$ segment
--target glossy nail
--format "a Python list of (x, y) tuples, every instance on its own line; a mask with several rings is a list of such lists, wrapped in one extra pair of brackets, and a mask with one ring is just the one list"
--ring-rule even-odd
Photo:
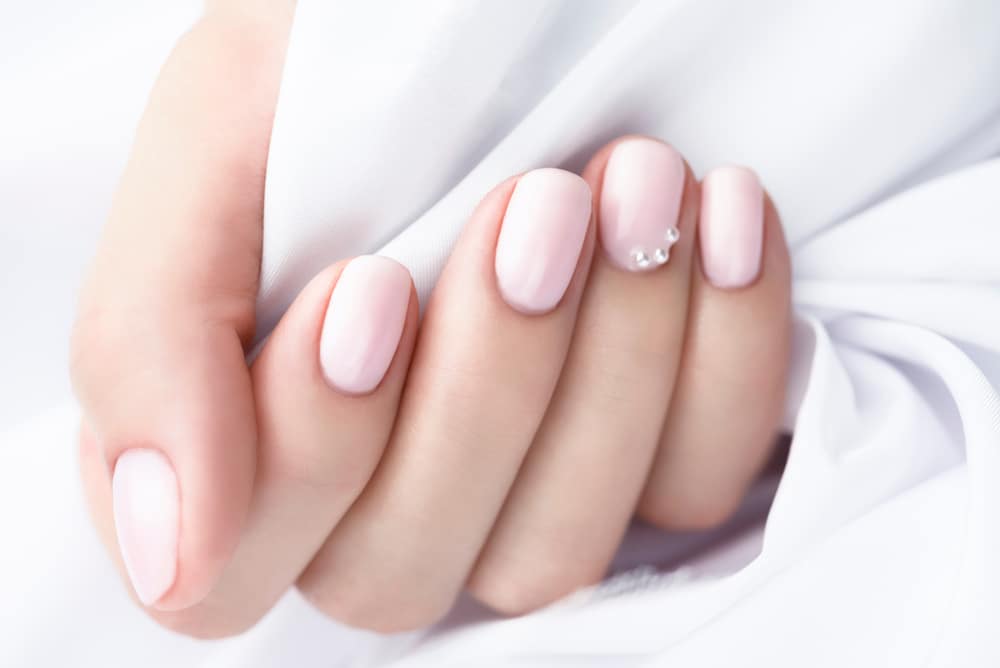
[(669, 260), (671, 246), (679, 240), (678, 219), (685, 184), (685, 166), (681, 155), (672, 147), (651, 139), (637, 138), (623, 141), (614, 148), (606, 166), (601, 194), (599, 230), (602, 245), (609, 259), (620, 268), (632, 271), (645, 271), (655, 269)]
[(747, 286), (755, 282), (760, 271), (763, 239), (763, 191), (758, 178), (753, 171), (743, 167), (722, 167), (712, 171), (703, 179), (699, 232), (703, 273), (712, 285), (725, 289), (734, 289)]
[(367, 394), (378, 386), (389, 367), (398, 347), (405, 322), (411, 293), (411, 278), (407, 269), (394, 260), (379, 256), (361, 256), (352, 260), (343, 270), (335, 286), (328, 305), (320, 339), (320, 364), (327, 382), (336, 389), (347, 394)]
[(495, 268), (499, 289), (504, 300), (514, 308), (528, 314), (540, 314), (552, 310), (563, 297), (575, 271), (586, 235), (591, 213), (591, 192), (586, 182), (577, 175), (558, 169), (545, 168), (532, 171), (520, 177), (509, 201), (497, 242)]
[(161, 452), (151, 449), (140, 448), (128, 450), (120, 455), (114, 469), (112, 484), (114, 518), (120, 552), (137, 597), (145, 605), (151, 605), (160, 599), (173, 585), (176, 575), (179, 532), (179, 493), (176, 475), (168, 459)]

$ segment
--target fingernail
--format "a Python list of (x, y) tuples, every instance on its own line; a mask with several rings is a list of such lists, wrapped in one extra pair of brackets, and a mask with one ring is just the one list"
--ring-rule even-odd
[(710, 283), (719, 288), (732, 289), (744, 287), (754, 282), (760, 272), (763, 236), (763, 191), (755, 172), (743, 167), (722, 167), (712, 171), (703, 179), (699, 232), (703, 272)]
[(382, 380), (391, 363), (399, 344), (406, 318), (411, 292), (411, 278), (407, 269), (394, 260), (379, 256), (361, 256), (352, 260), (343, 270), (335, 286), (328, 305), (320, 339), (320, 364), (327, 382), (339, 391), (349, 394), (365, 394), (374, 390)]
[(614, 148), (606, 166), (601, 195), (599, 228), (602, 245), (609, 259), (618, 267), (632, 271), (647, 271), (665, 264), (669, 259), (671, 246), (679, 240), (678, 219), (685, 183), (685, 167), (681, 155), (672, 147), (652, 139), (628, 139)]
[(176, 475), (168, 459), (160, 451), (149, 449), (131, 449), (120, 455), (115, 466), (112, 483), (114, 520), (120, 549), (127, 572), (137, 596), (144, 605), (151, 605), (160, 599), (173, 585), (176, 574), (179, 531), (179, 493)]
[(504, 300), (515, 309), (528, 314), (541, 314), (553, 309), (563, 297), (575, 271), (586, 234), (591, 212), (591, 192), (586, 182), (577, 175), (558, 169), (545, 168), (529, 172), (520, 178), (509, 201), (497, 242), (495, 268), (499, 289)]

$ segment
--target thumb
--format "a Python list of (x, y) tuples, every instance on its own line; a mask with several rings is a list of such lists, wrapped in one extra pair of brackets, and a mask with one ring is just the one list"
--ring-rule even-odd
[(261, 243), (261, 215), (268, 144), (293, 4), (290, 0), (273, 3), (216, 2), (173, 50), (154, 87), (81, 298), (72, 344), (72, 376), (87, 427), (102, 455), (105, 470), (84, 469), (86, 487), (103, 486), (106, 492), (88, 498), (104, 500), (93, 509), (98, 527), (114, 527), (114, 535), (103, 536), (110, 547), (116, 545), (137, 596), (144, 604), (167, 610), (191, 606), (207, 595), (236, 545), (253, 485), (256, 435), (252, 392), (244, 351), (252, 339)]

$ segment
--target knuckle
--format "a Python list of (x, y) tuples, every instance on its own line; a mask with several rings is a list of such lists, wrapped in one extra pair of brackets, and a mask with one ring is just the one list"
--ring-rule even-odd
[(346, 443), (338, 443), (334, 448), (327, 442), (298, 446), (286, 440), (283, 445), (268, 449), (264, 456), (274, 457), (270, 463), (279, 478), (304, 487), (330, 494), (338, 498), (354, 498), (366, 487), (378, 462), (378, 455), (362, 444), (356, 447)]
[(514, 583), (510, 581), (487, 577), (476, 581), (475, 585), (469, 587), (470, 594), (481, 603), (494, 611), (507, 616), (518, 616), (526, 614), (545, 606), (559, 598), (536, 586), (538, 583)]
[[(582, 588), (594, 584), (600, 580), (602, 569), (587, 567), (591, 564), (565, 559), (547, 559), (536, 562), (531, 568), (507, 564), (479, 569), (468, 583), (468, 590), (471, 596), (492, 610), (508, 616), (517, 616), (529, 613), (556, 602)], [(544, 563), (548, 565), (540, 568), (538, 563)]]
[(211, 610), (205, 605), (199, 605), (188, 609), (176, 611), (147, 610), (150, 617), (162, 627), (175, 633), (200, 640), (215, 640), (239, 635), (253, 626), (258, 620), (245, 615), (225, 613)]
[(79, 315), (71, 332), (69, 358), (71, 377), (75, 387), (80, 390), (108, 375), (108, 371), (122, 347), (132, 336), (130, 328), (124, 320), (110, 317), (105, 311), (93, 310)]
[[(164, 325), (163, 318), (153, 309), (146, 306), (133, 305), (114, 298), (100, 305), (92, 305), (80, 311), (71, 331), (69, 350), (69, 370), (73, 387), (85, 405), (90, 400), (99, 400), (110, 394), (129, 380), (148, 373), (147, 362), (160, 353), (154, 348), (165, 338), (161, 335)], [(137, 341), (145, 342), (141, 358)]]
[(439, 621), (450, 609), (453, 599), (428, 596), (423, 592), (409, 591), (399, 587), (379, 586), (373, 587), (371, 580), (368, 587), (351, 586), (338, 581), (318, 586), (300, 583), (299, 591), (308, 602), (329, 618), (352, 627), (384, 634), (412, 631), (428, 627)]
[(701, 531), (719, 528), (733, 515), (739, 504), (739, 496), (720, 492), (707, 493), (675, 488), (669, 492), (655, 493), (647, 493), (640, 502), (637, 515), (645, 521), (661, 529), (680, 531)]

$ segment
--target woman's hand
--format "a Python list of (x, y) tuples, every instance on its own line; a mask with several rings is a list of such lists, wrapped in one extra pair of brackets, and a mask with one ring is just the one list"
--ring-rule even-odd
[(244, 360), (253, 332), (266, 155), (291, 5), (214, 4), (203, 21), (178, 45), (155, 88), (83, 296), (74, 341), (73, 376), (85, 415), (81, 439), (82, 471), (96, 526), (152, 616), (165, 625), (199, 637), (236, 633), (253, 624), (293, 585), (325, 613), (346, 623), (387, 632), (423, 626), (439, 618), (463, 588), (498, 611), (526, 612), (601, 578), (634, 513), (664, 527), (713, 527), (729, 515), (765, 459), (780, 420), (789, 342), (789, 263), (778, 217), (752, 172), (734, 167), (713, 171), (700, 185), (676, 151), (655, 139), (630, 136), (608, 144), (593, 157), (581, 177), (547, 168), (512, 177), (490, 192), (471, 216), (418, 325), (416, 299), (406, 270), (388, 258), (364, 257), (337, 263), (315, 277), (294, 302), (249, 370)]

